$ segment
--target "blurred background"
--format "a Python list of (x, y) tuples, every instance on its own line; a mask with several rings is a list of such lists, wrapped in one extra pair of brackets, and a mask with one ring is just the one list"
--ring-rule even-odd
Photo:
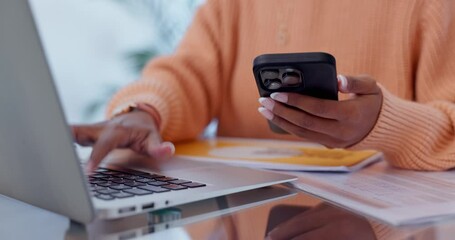
[(67, 120), (71, 123), (85, 123), (103, 120), (106, 104), (114, 93), (122, 86), (137, 79), (144, 64), (149, 60), (160, 55), (172, 53), (190, 24), (195, 12), (204, 0), (64, 0), (30, 0), (44, 46), (63, 106)]

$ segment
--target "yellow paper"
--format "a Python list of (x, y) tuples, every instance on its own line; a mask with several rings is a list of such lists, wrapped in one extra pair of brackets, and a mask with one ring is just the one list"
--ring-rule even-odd
[(228, 161), (233, 159), (238, 160), (244, 160), (253, 163), (258, 163), (296, 165), (335, 167), (336, 166), (353, 166), (369, 158), (379, 152), (371, 150), (359, 151), (350, 151), (342, 149), (331, 149), (312, 147), (307, 147), (287, 146), (284, 144), (273, 145), (273, 141), (264, 142), (246, 141), (218, 140), (207, 140), (203, 141), (198, 141), (179, 144), (176, 147), (176, 155), (191, 156), (205, 158), (215, 158), (218, 160), (224, 160)]

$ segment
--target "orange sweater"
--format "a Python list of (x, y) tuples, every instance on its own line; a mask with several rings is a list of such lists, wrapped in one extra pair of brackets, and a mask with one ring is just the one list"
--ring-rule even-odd
[(177, 141), (196, 138), (213, 117), (219, 119), (218, 136), (300, 140), (295, 136), (274, 134), (269, 128), (266, 121), (258, 112), (258, 93), (252, 72), (252, 61), (255, 56), (265, 53), (322, 51), (331, 53), (337, 58), (337, 72), (348, 75), (369, 74), (381, 84), (384, 96), (383, 106), (378, 120), (374, 128), (365, 139), (352, 148), (359, 149), (371, 148), (383, 151), (388, 161), (398, 167), (423, 170), (442, 170), (455, 167), (455, 3), (450, 0), (369, 1), (359, 0), (289, 0), (285, 1), (267, 0), (210, 0), (199, 10), (185, 37), (174, 54), (151, 61), (144, 70), (142, 79), (127, 86), (115, 95), (108, 108), (108, 116), (116, 110), (134, 102), (144, 102), (155, 106), (162, 119), (161, 130), (164, 140)]

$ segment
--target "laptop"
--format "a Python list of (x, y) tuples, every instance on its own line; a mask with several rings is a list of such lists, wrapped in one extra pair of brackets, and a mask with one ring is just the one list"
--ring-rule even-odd
[(13, 1), (0, 1), (0, 194), (64, 215), (78, 222), (88, 223), (95, 219), (113, 219), (229, 194), (295, 180), (292, 176), (266, 171), (193, 161), (175, 157), (162, 166), (160, 171), (152, 172), (142, 169), (126, 169), (118, 167), (100, 167), (92, 177), (85, 176), (73, 145), (71, 133), (64, 116), (33, 18), (30, 6), (27, 0), (15, 0)]

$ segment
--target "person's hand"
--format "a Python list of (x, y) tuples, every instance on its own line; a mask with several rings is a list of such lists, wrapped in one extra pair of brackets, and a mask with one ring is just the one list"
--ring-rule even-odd
[(343, 93), (350, 93), (354, 96), (348, 100), (340, 101), (329, 100), (316, 98), (295, 93), (273, 93), (270, 98), (260, 98), (259, 101), (263, 107), (258, 109), (263, 116), (285, 131), (308, 140), (323, 144), (328, 147), (348, 147), (357, 143), (367, 136), (374, 126), (379, 115), (382, 103), (382, 93), (375, 80), (367, 76), (347, 77), (339, 75), (338, 80), (339, 91)]
[(274, 240), (293, 239), (298, 240), (303, 239), (307, 240), (318, 239), (328, 239), (333, 240), (340, 239), (361, 240), (376, 239), (374, 232), (368, 221), (364, 218), (353, 214), (347, 211), (325, 204), (320, 204), (320, 205), (305, 211), (290, 219), (285, 222), (280, 224), (268, 233), (266, 239), (269, 240)]
[(108, 121), (87, 125), (73, 125), (72, 128), (73, 137), (77, 143), (83, 146), (94, 146), (86, 169), (90, 174), (95, 170), (103, 159), (113, 150), (119, 148), (128, 148), (140, 154), (151, 157), (155, 161), (162, 161), (171, 157), (174, 153), (175, 149), (173, 144), (169, 142), (162, 142), (154, 120), (148, 113), (138, 111), (119, 115)]

